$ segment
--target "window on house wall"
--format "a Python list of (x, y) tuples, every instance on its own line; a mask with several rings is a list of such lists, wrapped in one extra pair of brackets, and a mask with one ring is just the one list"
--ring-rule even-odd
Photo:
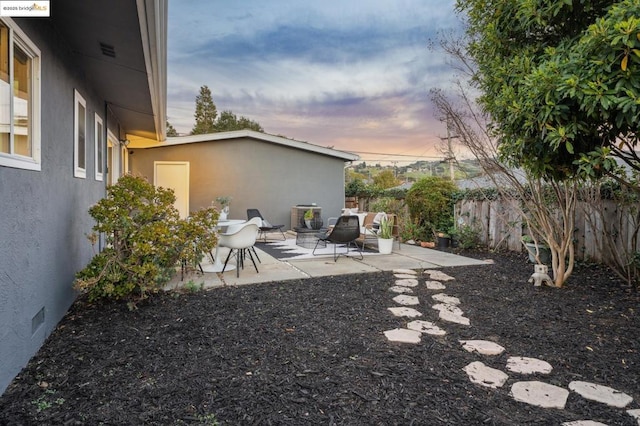
[(95, 179), (99, 181), (103, 181), (104, 171), (104, 131), (103, 122), (101, 118), (95, 113), (94, 125), (95, 133)]
[(40, 52), (11, 19), (0, 19), (0, 166), (4, 166), (41, 171), (40, 126)]
[(82, 178), (86, 178), (86, 102), (76, 89), (74, 92), (74, 177)]

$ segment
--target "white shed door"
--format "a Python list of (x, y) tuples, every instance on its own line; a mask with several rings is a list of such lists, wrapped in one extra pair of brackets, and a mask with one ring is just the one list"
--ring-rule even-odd
[(179, 212), (181, 218), (186, 218), (189, 214), (189, 162), (154, 161), (154, 186), (159, 187), (170, 188), (174, 190), (176, 198), (174, 205)]

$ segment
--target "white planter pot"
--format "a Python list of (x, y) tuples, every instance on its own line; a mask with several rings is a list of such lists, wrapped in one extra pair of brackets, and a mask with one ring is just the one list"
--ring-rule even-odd
[(393, 239), (388, 239), (378, 238), (378, 250), (380, 254), (389, 254), (392, 252), (393, 244)]

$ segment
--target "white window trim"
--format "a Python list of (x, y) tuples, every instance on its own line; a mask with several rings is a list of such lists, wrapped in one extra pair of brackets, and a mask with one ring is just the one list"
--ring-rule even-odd
[[(95, 180), (99, 181), (103, 181), (104, 177), (104, 171), (106, 162), (105, 157), (106, 145), (104, 135), (104, 126), (102, 118), (96, 113), (94, 115), (94, 137), (95, 145), (94, 149), (95, 153), (94, 157), (95, 169)], [(102, 158), (101, 165), (98, 156), (98, 152), (102, 152)], [(102, 132), (99, 131), (102, 129)], [(102, 169), (102, 172), (99, 171)]]
[[(13, 59), (13, 48), (14, 44), (18, 45), (29, 55), (32, 62), (32, 68), (31, 125), (30, 129), (31, 133), (32, 155), (31, 157), (13, 154), (0, 153), (0, 166), (16, 168), (37, 171), (41, 171), (41, 91), (40, 87), (41, 81), (41, 67), (40, 62), (41, 52), (20, 28), (11, 18), (5, 17), (0, 20), (10, 29), (9, 46), (9, 54), (12, 61)], [(13, 68), (11, 65), (10, 69), (11, 81), (13, 81)]]
[[(87, 122), (86, 118), (87, 112), (85, 99), (80, 94), (77, 90), (74, 90), (74, 130), (74, 177), (81, 178), (86, 178), (86, 173), (87, 141)], [(84, 154), (85, 158), (84, 160), (85, 168), (79, 167), (79, 131), (78, 112), (78, 105), (83, 105), (85, 113), (84, 117), (85, 125), (85, 145)]]

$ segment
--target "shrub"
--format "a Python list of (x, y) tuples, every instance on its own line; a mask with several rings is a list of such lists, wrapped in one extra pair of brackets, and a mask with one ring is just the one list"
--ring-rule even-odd
[(434, 176), (428, 176), (421, 179), (417, 182), (409, 189), (405, 200), (407, 204), (412, 222), (419, 226), (427, 229), (434, 233), (438, 230), (448, 230), (453, 224), (453, 195), (456, 190), (455, 184), (449, 180)]
[(119, 179), (118, 183), (107, 188), (107, 196), (89, 209), (89, 213), (95, 220), (94, 232), (104, 234), (106, 248), (95, 256), (85, 268), (77, 273), (74, 286), (77, 290), (88, 293), (90, 302), (102, 298), (138, 300), (145, 298), (149, 293), (158, 292), (174, 273), (177, 262), (193, 264), (201, 259), (203, 253), (212, 249), (217, 242), (215, 233), (211, 232), (217, 221), (218, 213), (214, 208), (202, 209), (183, 221), (174, 206), (175, 197), (173, 190), (155, 187), (142, 178), (128, 175)]
[(461, 224), (456, 231), (458, 246), (463, 249), (470, 249), (478, 247), (480, 243), (480, 229), (476, 226), (473, 225)]

